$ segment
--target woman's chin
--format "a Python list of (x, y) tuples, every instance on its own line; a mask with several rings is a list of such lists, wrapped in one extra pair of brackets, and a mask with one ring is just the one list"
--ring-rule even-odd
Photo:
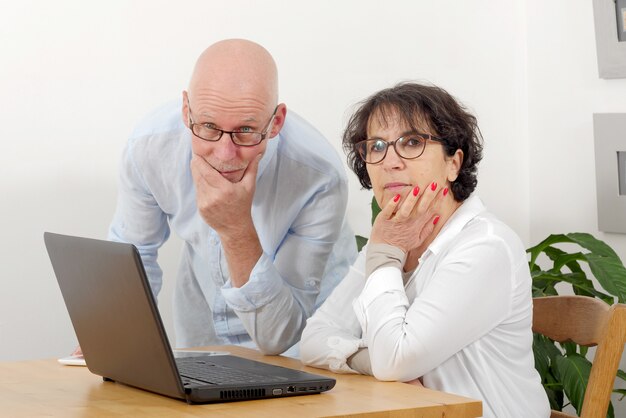
[(383, 194), (382, 196), (377, 196), (376, 199), (377, 203), (381, 209), (382, 208), (385, 207), (398, 193), (391, 192), (386, 190)]
[[(381, 208), (388, 203), (398, 195), (400, 195), (401, 199), (405, 198), (406, 192), (406, 187), (398, 188), (400, 187), (393, 187), (395, 188), (385, 189), (382, 195), (382, 199), (380, 196), (376, 196), (377, 202)], [(381, 200), (382, 200), (383, 206), (381, 206)]]

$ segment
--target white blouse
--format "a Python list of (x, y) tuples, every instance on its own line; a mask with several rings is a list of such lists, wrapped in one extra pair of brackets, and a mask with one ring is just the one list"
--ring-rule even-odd
[(421, 257), (417, 268), (404, 284), (401, 269), (385, 266), (373, 272), (369, 278), (364, 278), (366, 248), (362, 251), (346, 277), (308, 321), (301, 340), (301, 359), (306, 364), (341, 373), (357, 373), (346, 362), (359, 348), (367, 347), (374, 376), (381, 380), (409, 381), (421, 377), (425, 387), (482, 400), (484, 417), (548, 417), (550, 413), (548, 400), (535, 367), (532, 349), (532, 305), (531, 280), (524, 247), (513, 231), (487, 211), (477, 196), (470, 196), (456, 211)]

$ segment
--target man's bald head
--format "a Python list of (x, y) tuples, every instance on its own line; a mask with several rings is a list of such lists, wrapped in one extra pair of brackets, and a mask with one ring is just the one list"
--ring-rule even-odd
[(189, 91), (192, 96), (197, 92), (211, 90), (217, 94), (240, 95), (247, 95), (251, 93), (258, 97), (266, 100), (268, 106), (273, 108), (278, 102), (278, 82), (276, 65), (272, 57), (266, 49), (254, 42), (242, 39), (228, 39), (216, 43), (207, 48), (200, 56), (197, 61), (189, 85)]

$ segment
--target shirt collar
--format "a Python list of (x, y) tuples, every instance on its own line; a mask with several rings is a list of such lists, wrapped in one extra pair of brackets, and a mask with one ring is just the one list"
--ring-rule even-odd
[(448, 220), (435, 239), (429, 246), (427, 251), (429, 251), (435, 254), (439, 253), (442, 249), (446, 247), (449, 242), (453, 240), (464, 227), (473, 219), (478, 215), (486, 211), (485, 206), (477, 195), (473, 194), (464, 201)]

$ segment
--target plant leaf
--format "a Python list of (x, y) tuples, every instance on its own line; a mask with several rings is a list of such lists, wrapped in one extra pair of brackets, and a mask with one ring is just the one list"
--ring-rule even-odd
[(533, 281), (533, 285), (543, 290), (542, 294), (538, 292), (533, 291), (533, 297), (538, 297), (548, 295), (556, 295), (557, 293), (553, 286), (560, 282), (565, 282), (571, 285), (575, 294), (580, 294), (590, 296), (594, 296), (599, 298), (610, 304), (614, 302), (614, 297), (601, 292), (595, 289), (592, 281), (586, 278), (585, 272), (565, 273), (550, 271), (536, 271), (531, 274)]
[(626, 302), (626, 269), (616, 252), (609, 246), (609, 245), (587, 233), (569, 233), (562, 239), (568, 239), (591, 252), (584, 255), (587, 262), (588, 262), (592, 272), (600, 284), (606, 291), (612, 295), (617, 296), (620, 303)]
[(598, 255), (590, 252), (586, 257), (592, 272), (602, 287), (609, 293), (618, 297), (619, 303), (626, 303), (626, 269), (618, 257), (610, 257)]
[(357, 244), (357, 249), (359, 253), (364, 246), (365, 246), (368, 241), (368, 239), (364, 237), (359, 235), (355, 235), (356, 242)]
[(533, 285), (533, 290), (532, 294), (533, 298), (549, 296), (553, 296), (558, 295), (558, 294), (554, 288), (543, 288), (537, 287)]
[(572, 253), (567, 253), (563, 252), (553, 259), (554, 263), (552, 270), (556, 271), (560, 271), (563, 266), (567, 266), (573, 272), (582, 272), (582, 269), (577, 261), (586, 261), (584, 254), (580, 252)]
[(576, 410), (579, 416), (583, 400), (588, 381), (591, 368), (591, 361), (576, 353), (565, 357), (557, 357), (556, 363), (566, 396)]
[(554, 347), (553, 343), (542, 335), (534, 333), (533, 338), (533, 351), (535, 362), (535, 366), (543, 382), (545, 378), (550, 371), (550, 346)]
[(531, 257), (529, 264), (532, 269), (539, 254), (549, 247), (553, 244), (567, 242), (572, 242), (572, 240), (563, 234), (554, 234), (549, 236), (541, 242), (535, 246), (528, 249), (527, 248), (527, 252), (530, 253)]
[(617, 377), (625, 381), (626, 381), (626, 372), (620, 369), (618, 369), (617, 373)]
[(372, 215), (371, 220), (372, 226), (378, 214), (380, 213), (381, 209), (378, 204), (375, 198), (376, 197), (372, 197), (371, 206)]
[(561, 273), (556, 273), (548, 272), (541, 270), (536, 270), (531, 273), (533, 286), (541, 290), (541, 292), (533, 292), (533, 296), (536, 297), (551, 295), (556, 295), (557, 293), (555, 287), (556, 284), (562, 281)]
[[(562, 250), (552, 246), (544, 248), (544, 252), (553, 262), (559, 259), (560, 257), (570, 255)], [(565, 263), (572, 272), (581, 272), (582, 270), (577, 260), (572, 260)]]
[(573, 242), (588, 250), (593, 253), (606, 257), (619, 259), (618, 255), (615, 252), (611, 247), (604, 242), (587, 233), (570, 233), (565, 235)]
[(540, 334), (535, 333), (533, 336), (533, 352), (535, 359), (535, 367), (540, 375), (543, 386), (549, 400), (551, 409), (562, 411), (563, 405), (563, 389), (562, 385), (554, 374), (557, 370), (552, 366), (555, 362), (556, 357), (563, 356), (552, 340)]
[(564, 342), (559, 344), (563, 347), (564, 351), (565, 349), (565, 354), (566, 356), (570, 356), (574, 354), (578, 354), (577, 351), (578, 346), (576, 343), (570, 342)]
[(561, 274), (562, 281), (570, 284), (575, 294), (599, 298), (609, 304), (614, 303), (615, 298), (597, 290), (595, 288), (592, 281), (588, 279), (584, 272), (578, 272), (576, 273), (571, 273)]
[(550, 405), (550, 409), (560, 411), (562, 411), (564, 402), (563, 391), (561, 390), (556, 391), (550, 388), (544, 387), (544, 388), (548, 397)]

